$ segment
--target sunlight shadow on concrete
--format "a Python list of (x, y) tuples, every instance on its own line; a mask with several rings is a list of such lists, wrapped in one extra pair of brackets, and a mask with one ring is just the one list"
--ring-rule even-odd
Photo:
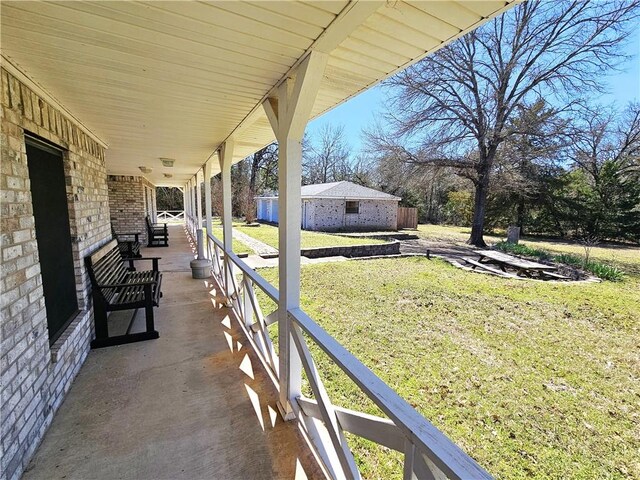
[(253, 380), (254, 379), (255, 379), (253, 370), (251, 360), (248, 354), (245, 354), (244, 358), (240, 364), (239, 369)]
[(278, 414), (276, 410), (269, 405), (267, 405), (268, 410), (272, 428), (274, 428), (276, 424), (278, 416)]
[(234, 352), (233, 339), (233, 338), (227, 331), (223, 332), (226, 340), (228, 344), (229, 348), (232, 353)]
[(260, 402), (258, 394), (250, 387), (246, 383), (245, 386), (246, 389), (253, 407), (258, 418), (260, 424), (263, 431), (265, 431), (264, 421), (262, 416)]
[(296, 459), (296, 460), (295, 480), (307, 480), (308, 478), (300, 461), (297, 457)]

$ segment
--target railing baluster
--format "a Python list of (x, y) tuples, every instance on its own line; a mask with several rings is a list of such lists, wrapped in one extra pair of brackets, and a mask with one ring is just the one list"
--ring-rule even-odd
[[(346, 431), (404, 453), (403, 478), (424, 480), (465, 479), (491, 479), (490, 475), (417, 412), (300, 309), (292, 309), (288, 313), (293, 326), (291, 336), (317, 401), (301, 398), (295, 403), (300, 406), (301, 421), (304, 427), (312, 429), (321, 428), (321, 435), (310, 434), (310, 439), (319, 446), (315, 449), (328, 462), (328, 466), (338, 477), (355, 478), (361, 477), (343, 433)], [(279, 378), (279, 362), (268, 331), (269, 317), (264, 316), (256, 295), (254, 285), (258, 286), (270, 299), (278, 303), (279, 293), (275, 288), (249, 267), (231, 251), (225, 251), (220, 241), (208, 232), (207, 249), (212, 261), (212, 272), (246, 335), (276, 386)], [(303, 331), (390, 419), (384, 419), (333, 406), (320, 377), (304, 336)], [(186, 214), (185, 225), (191, 235), (195, 227), (195, 221)], [(238, 281), (233, 272), (237, 268), (242, 276)], [(328, 459), (324, 452), (335, 451)], [(318, 424), (318, 420), (323, 421), (324, 427)], [(227, 276), (225, 265), (229, 267)]]
[(403, 480), (412, 480), (416, 479), (414, 471), (415, 446), (409, 439), (405, 439), (404, 455), (403, 476)]
[(295, 344), (306, 372), (309, 383), (318, 403), (324, 423), (338, 458), (344, 474), (347, 479), (361, 479), (360, 474), (352, 454), (347, 443), (328, 395), (320, 378), (310, 352), (307, 347), (301, 329), (292, 322), (293, 327), (291, 331), (292, 338)]
[(247, 284), (250, 303), (256, 317), (259, 331), (256, 331), (256, 334), (262, 337), (260, 344), (264, 344), (265, 350), (265, 356), (276, 373), (279, 373), (279, 366), (278, 357), (275, 352), (267, 327), (266, 321), (261, 309), (253, 288), (252, 282)]
[(252, 289), (250, 289), (251, 279), (247, 274), (243, 272), (242, 277), (242, 285), (244, 318), (245, 325), (250, 328), (253, 322), (253, 309), (251, 297)]

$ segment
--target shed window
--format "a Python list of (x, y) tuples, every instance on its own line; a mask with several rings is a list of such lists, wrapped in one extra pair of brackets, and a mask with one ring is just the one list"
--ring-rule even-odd
[(359, 201), (346, 201), (345, 213), (348, 214), (358, 214), (359, 212)]

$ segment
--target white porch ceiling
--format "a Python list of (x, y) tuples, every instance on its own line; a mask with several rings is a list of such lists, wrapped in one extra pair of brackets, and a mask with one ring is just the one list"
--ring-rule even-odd
[[(142, 175), (138, 166), (152, 167), (152, 173), (143, 175), (157, 185), (183, 186), (232, 132), (236, 140), (235, 163), (275, 139), (260, 103), (264, 98), (312, 48), (331, 53), (311, 117), (318, 116), (507, 9), (516, 1), (340, 1), (186, 1), (162, 2), (104, 1), (30, 2), (2, 0), (1, 7), (2, 54), (63, 105), (109, 146), (106, 156), (109, 174)], [(160, 158), (175, 158), (174, 168), (163, 167)], [(213, 175), (219, 171), (214, 162)], [(170, 180), (163, 173), (174, 174)]]

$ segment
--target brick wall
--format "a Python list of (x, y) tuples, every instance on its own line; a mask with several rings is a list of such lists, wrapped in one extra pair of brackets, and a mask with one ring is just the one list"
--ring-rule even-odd
[(142, 176), (108, 175), (109, 203), (111, 214), (111, 221), (116, 233), (140, 233), (140, 243), (147, 243), (147, 236), (145, 217), (148, 215), (154, 223), (157, 217), (156, 202), (156, 191), (155, 186)]
[(310, 258), (317, 258), (337, 256), (342, 256), (350, 258), (357, 257), (377, 256), (382, 255), (395, 255), (400, 254), (400, 242), (396, 240), (390, 242), (381, 244), (370, 244), (346, 246), (307, 248), (301, 249), (301, 255)]
[[(1, 72), (1, 97), (0, 228), (0, 243), (2, 255), (0, 288), (2, 292), (0, 303), (0, 391), (2, 410), (1, 427), (0, 478), (18, 479), (33, 454), (89, 351), (89, 343), (93, 335), (93, 326), (88, 279), (82, 258), (110, 239), (109, 214), (104, 149), (71, 118), (33, 91), (3, 68)], [(63, 156), (78, 301), (81, 311), (53, 346), (49, 345), (46, 314), (34, 221), (24, 135), (25, 131), (38, 135), (65, 149)]]
[(116, 233), (140, 233), (140, 240), (143, 244), (147, 242), (147, 236), (145, 220), (145, 198), (142, 177), (136, 176), (108, 175), (109, 204), (111, 213), (111, 221)]
[(307, 229), (322, 231), (397, 230), (397, 200), (359, 200), (359, 214), (345, 214), (345, 199), (310, 199), (306, 206)]

